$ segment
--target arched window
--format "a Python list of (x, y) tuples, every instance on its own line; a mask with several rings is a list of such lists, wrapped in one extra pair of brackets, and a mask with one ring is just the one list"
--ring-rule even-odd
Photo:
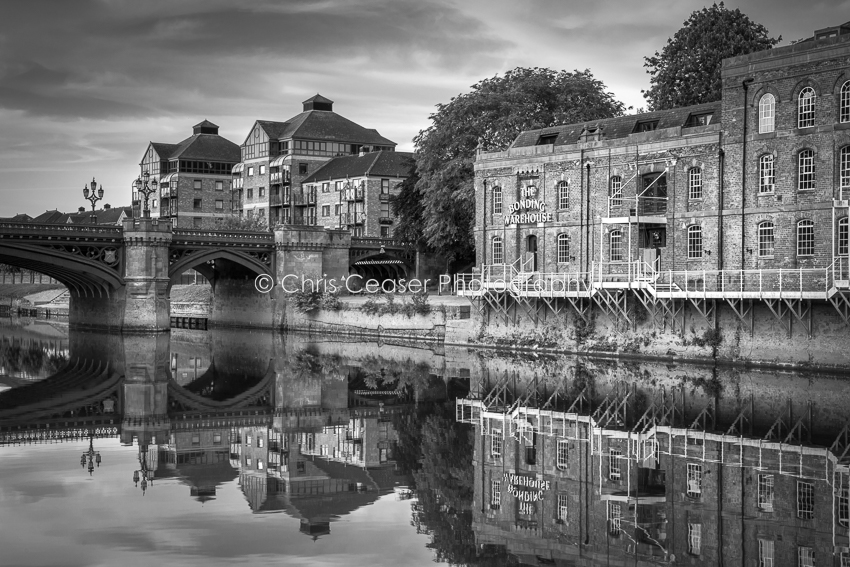
[(566, 181), (562, 181), (557, 184), (558, 206), (559, 209), (567, 209), (569, 205), (569, 183)]
[(839, 103), (839, 121), (842, 123), (850, 122), (850, 81), (846, 81), (842, 86), (840, 90)]
[(687, 231), (688, 253), (688, 259), (699, 259), (703, 257), (703, 248), (702, 227), (699, 225), (690, 225)]
[(568, 263), (570, 260), (570, 242), (569, 235), (562, 233), (557, 236), (557, 263)]
[(806, 128), (815, 126), (815, 111), (816, 93), (812, 87), (806, 87), (800, 91), (798, 98), (798, 128)]
[(798, 155), (798, 191), (811, 190), (815, 189), (815, 171), (814, 154), (813, 150), (806, 149), (800, 151)]
[(702, 182), (702, 175), (701, 168), (697, 167), (689, 169), (689, 199), (703, 199)]
[(619, 176), (612, 176), (610, 183), (610, 206), (613, 207), (622, 206), (622, 178)]
[(492, 264), (503, 264), (504, 262), (502, 236), (494, 236), (492, 239)]
[(840, 182), (839, 186), (841, 191), (840, 199), (846, 199), (850, 198), (850, 146), (846, 146), (840, 149), (839, 164), (839, 178)]
[(775, 98), (773, 94), (767, 93), (760, 98), (759, 103), (759, 133), (767, 133), (774, 132), (775, 128)]
[(622, 232), (618, 229), (610, 232), (609, 237), (609, 261), (614, 262), (618, 262), (623, 260), (622, 241)]
[(806, 219), (798, 221), (797, 226), (797, 256), (809, 256), (814, 255), (815, 247), (814, 225), (813, 221)]
[(839, 219), (838, 226), (838, 242), (837, 251), (839, 256), (847, 256), (850, 251), (850, 235), (848, 232), (848, 216), (843, 218)]
[(502, 188), (498, 186), (494, 186), (492, 190), (492, 206), (493, 214), (502, 214)]
[(759, 157), (759, 193), (770, 193), (774, 192), (775, 184), (775, 160), (773, 154), (767, 154)]
[(774, 253), (774, 224), (770, 221), (764, 221), (758, 225), (758, 257), (772, 257)]

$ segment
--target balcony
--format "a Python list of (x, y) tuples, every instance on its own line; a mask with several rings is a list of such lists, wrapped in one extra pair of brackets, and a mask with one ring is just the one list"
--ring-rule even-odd
[(270, 172), (270, 184), (290, 184), (289, 171), (283, 172)]
[(238, 177), (233, 177), (232, 182), (231, 189), (239, 189), (243, 188), (243, 184), (244, 182), (243, 178), (240, 176)]
[(361, 187), (349, 188), (344, 191), (344, 199), (347, 201), (359, 201), (364, 199), (365, 190), (362, 186)]
[(283, 203), (282, 196), (278, 194), (278, 195), (273, 194), (269, 196), (269, 206), (273, 207), (274, 206), (282, 206)]
[(312, 205), (316, 203), (316, 192), (308, 192), (306, 193), (293, 193), (292, 196), (291, 203), (294, 205)]
[(392, 224), (393, 222), (393, 218), (391, 217), (383, 216), (379, 218), (379, 223), (382, 224)]
[(352, 213), (342, 213), (340, 216), (340, 225), (360, 225), (364, 224), (366, 216), (365, 212), (354, 212)]

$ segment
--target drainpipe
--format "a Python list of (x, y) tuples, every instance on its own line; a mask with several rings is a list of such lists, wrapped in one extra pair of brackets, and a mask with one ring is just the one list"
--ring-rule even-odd
[(720, 147), (718, 155), (718, 230), (716, 252), (717, 254), (718, 270), (723, 270), (724, 266), (724, 250), (723, 227), (723, 218), (722, 213), (724, 205), (724, 187), (725, 165), (725, 153), (722, 147), (722, 131), (719, 133)]
[(487, 244), (488, 236), (487, 227), (488, 229), (487, 220), (487, 178), (482, 181), (483, 187), (482, 212), (482, 253), (481, 257), (482, 273), (483, 275), (483, 265), (487, 263)]
[(755, 80), (752, 78), (747, 78), (742, 81), (744, 100), (743, 128), (742, 141), (742, 158), (741, 201), (741, 260), (740, 269), (743, 270), (745, 265), (745, 256), (746, 252), (745, 243), (745, 216), (746, 194), (747, 164), (747, 126), (748, 104), (748, 93), (747, 95), (748, 86)]
[(587, 248), (585, 252), (586, 256), (585, 262), (585, 266), (590, 266), (590, 252), (591, 244), (590, 227), (591, 215), (590, 204), (591, 182), (591, 167), (589, 162), (586, 166), (587, 174), (587, 190), (585, 194), (586, 204), (586, 210), (585, 212), (586, 216), (585, 233), (587, 233), (586, 241), (587, 239)]
[[(581, 165), (584, 161), (584, 149), (580, 149), (580, 156), (579, 170), (580, 176), (580, 225), (582, 224), (585, 216), (584, 207), (585, 200), (584, 197), (584, 174), (581, 168)], [(581, 227), (582, 229), (579, 234), (580, 236), (580, 242), (579, 253), (586, 255), (584, 251), (585, 246), (584, 245), (585, 227)], [(580, 272), (586, 272), (587, 270), (583, 260), (580, 255)]]

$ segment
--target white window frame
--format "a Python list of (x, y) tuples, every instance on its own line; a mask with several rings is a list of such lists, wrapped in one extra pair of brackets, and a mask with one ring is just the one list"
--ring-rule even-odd
[(759, 115), (758, 130), (760, 134), (774, 132), (775, 128), (775, 99), (774, 95), (770, 93), (766, 93), (760, 98), (758, 108)]
[(764, 221), (759, 223), (757, 228), (758, 244), (758, 257), (763, 258), (769, 258), (773, 257), (775, 248), (775, 227), (773, 221)]
[(814, 518), (814, 484), (802, 481), (797, 481), (797, 519), (810, 520)]
[(689, 498), (698, 499), (702, 497), (702, 480), (703, 472), (701, 464), (691, 463), (687, 463), (686, 489), (686, 493)]
[(703, 242), (702, 225), (689, 225), (687, 231), (688, 259), (701, 259), (703, 256)]
[(570, 242), (569, 235), (565, 233), (560, 233), (557, 237), (557, 263), (570, 263)]
[(609, 234), (609, 262), (623, 262), (622, 239), (622, 234), (621, 230), (617, 229), (611, 231)]
[(264, 175), (266, 172), (266, 168), (265, 164), (260, 164), (259, 167), (259, 175)]
[(837, 520), (838, 524), (845, 527), (850, 526), (850, 489), (844, 487), (838, 489), (836, 496), (837, 512)]
[(564, 180), (559, 182), (557, 186), (558, 204), (558, 209), (568, 209), (569, 205), (569, 185), (568, 181)]
[(840, 148), (839, 155), (839, 187), (841, 192), (840, 199), (850, 199), (850, 145)]
[(801, 219), (796, 226), (797, 252), (797, 256), (813, 256), (815, 253), (815, 245), (814, 222), (809, 219)]
[(798, 546), (798, 567), (815, 567), (815, 553), (813, 548), (808, 546)]
[(816, 177), (814, 151), (810, 149), (802, 149), (798, 154), (798, 191), (810, 191), (816, 189)]
[(698, 167), (690, 168), (688, 177), (689, 181), (689, 200), (699, 200), (703, 199), (702, 169)]
[(838, 220), (837, 249), (838, 256), (848, 256), (850, 253), (850, 221), (848, 221), (848, 217), (843, 217)]
[(608, 479), (614, 481), (619, 481), (622, 477), (622, 472), (620, 466), (620, 458), (622, 455), (622, 451), (615, 449), (609, 449), (609, 464)]
[(568, 515), (568, 494), (564, 493), (558, 493), (557, 498), (557, 519), (562, 522), (566, 522)]
[(815, 126), (815, 109), (817, 97), (815, 90), (812, 87), (808, 86), (801, 90), (798, 96), (797, 115), (798, 120), (797, 127), (801, 129)]
[(504, 439), (502, 430), (498, 429), (492, 429), (491, 449), (490, 453), (492, 458), (502, 458), (503, 444)]
[(770, 474), (758, 474), (757, 479), (757, 505), (759, 510), (765, 512), (773, 512), (774, 508), (775, 491), (774, 486), (774, 475)]
[(504, 253), (502, 237), (497, 235), (492, 238), (491, 248), (492, 254), (492, 264), (504, 264)]
[(848, 80), (841, 87), (839, 95), (839, 123), (846, 123), (850, 122), (850, 80)]
[(623, 196), (622, 187), (622, 176), (613, 176), (610, 181), (610, 188), (609, 203), (611, 207), (617, 207), (622, 205)]
[(556, 463), (556, 467), (560, 470), (566, 470), (568, 466), (569, 450), (569, 444), (568, 440), (562, 439), (557, 440)]
[(775, 156), (771, 154), (764, 154), (759, 159), (759, 194), (769, 194), (774, 192), (775, 188)]
[(503, 197), (502, 188), (499, 186), (494, 186), (492, 189), (492, 208), (493, 214), (502, 214), (503, 208)]
[(608, 501), (608, 510), (609, 534), (613, 537), (619, 537), (621, 533), (622, 510), (622, 506), (620, 502)]
[(688, 540), (688, 554), (695, 556), (699, 556), (701, 553), (701, 529), (702, 525), (698, 523), (690, 523), (689, 521), (688, 526), (687, 542)]
[(758, 539), (758, 567), (775, 567), (774, 562), (774, 540)]
[(501, 480), (491, 480), (491, 509), (499, 509), (501, 502)]

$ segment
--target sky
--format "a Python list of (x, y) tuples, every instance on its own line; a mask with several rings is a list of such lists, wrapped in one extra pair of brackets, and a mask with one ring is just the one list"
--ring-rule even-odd
[[(673, 0), (275, 0), (0, 0), (0, 217), (56, 209), (68, 213), (88, 204), (81, 191), (94, 177), (106, 192), (101, 204), (130, 205), (131, 181), (138, 176), (140, 159), (150, 141), (176, 143), (191, 135), (193, 125), (207, 118), (220, 126), (220, 134), (240, 144), (256, 119), (285, 121), (302, 111), (301, 102), (319, 92), (334, 101), (334, 111), (397, 142), (399, 151), (413, 151), (413, 137), (427, 126), (436, 106), (470, 90), (472, 84), (517, 67), (546, 67), (558, 70), (589, 69), (617, 99), (636, 109), (646, 105), (640, 92), (650, 86), (643, 58), (661, 50), (694, 10), (702, 9), (706, 1)], [(850, 0), (730, 0), (725, 6), (739, 9), (783, 40), (781, 46), (848, 19)]]

